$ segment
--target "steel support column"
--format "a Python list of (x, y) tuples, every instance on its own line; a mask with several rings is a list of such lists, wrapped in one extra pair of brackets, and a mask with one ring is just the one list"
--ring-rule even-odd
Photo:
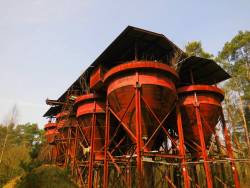
[(197, 126), (199, 134), (199, 138), (201, 147), (202, 155), (204, 161), (204, 165), (206, 176), (207, 187), (209, 188), (213, 188), (213, 184), (212, 180), (211, 171), (209, 164), (207, 160), (208, 160), (208, 158), (206, 150), (206, 145), (204, 135), (202, 123), (201, 116), (200, 117), (199, 102), (198, 104), (196, 93), (195, 96), (195, 102), (194, 106), (195, 108), (195, 112), (197, 124)]
[(106, 106), (106, 120), (105, 133), (105, 137), (104, 154), (104, 169), (103, 182), (103, 186), (104, 188), (108, 188), (108, 172), (109, 170), (108, 165), (109, 165), (108, 158), (108, 152), (107, 154), (108, 150), (109, 143), (110, 131), (110, 116), (109, 105), (107, 101)]
[(228, 130), (226, 126), (226, 121), (225, 123), (224, 115), (222, 109), (221, 110), (221, 118), (223, 129), (224, 136), (226, 145), (227, 152), (229, 159), (230, 157), (230, 162), (232, 169), (233, 175), (235, 186), (236, 188), (240, 188), (239, 177), (238, 178), (238, 173), (235, 163), (232, 159), (234, 159), (233, 152), (232, 148), (231, 141)]
[(96, 101), (94, 101), (94, 109), (92, 117), (91, 134), (91, 138), (90, 155), (89, 161), (88, 176), (88, 188), (92, 188), (93, 180), (93, 169), (94, 163), (93, 165), (94, 161), (94, 148), (95, 150), (94, 145), (95, 134), (96, 124), (96, 112), (95, 114), (96, 106)]
[(73, 164), (72, 173), (74, 173), (74, 170), (76, 166), (76, 164), (77, 158), (76, 160), (77, 156), (77, 152), (78, 140), (78, 127), (77, 125), (75, 129), (75, 133), (74, 148), (74, 153)]
[(181, 161), (182, 165), (182, 168), (181, 168), (183, 176), (184, 182), (184, 186), (185, 188), (189, 188), (190, 186), (190, 181), (188, 173), (187, 165), (185, 164), (186, 162), (185, 155), (184, 138), (182, 126), (181, 112), (180, 111), (179, 104), (177, 104), (176, 107), (177, 123), (178, 128), (179, 142), (179, 151), (182, 157)]
[[(138, 80), (136, 84), (135, 93), (135, 103), (136, 121), (136, 141), (137, 139), (136, 146), (136, 150), (137, 158), (136, 156), (137, 167), (138, 183), (138, 187), (141, 188), (143, 187), (143, 166), (141, 152), (142, 145), (141, 138), (142, 140), (141, 131), (142, 127), (141, 126), (141, 93), (139, 81), (139, 78), (138, 79)], [(138, 74), (137, 72), (137, 76), (138, 78)]]
[(128, 188), (129, 188), (133, 187), (131, 185), (132, 182), (131, 181), (132, 176), (131, 178), (131, 169), (132, 171), (131, 167), (131, 163), (129, 160), (128, 163), (126, 167), (126, 178), (128, 186)]
[[(65, 148), (65, 153), (64, 151), (65, 154), (64, 167), (67, 167), (69, 159), (69, 146), (68, 148), (69, 144), (69, 140), (70, 134), (69, 128), (67, 128), (67, 137), (62, 140), (62, 142)], [(63, 129), (65, 129), (64, 127)]]

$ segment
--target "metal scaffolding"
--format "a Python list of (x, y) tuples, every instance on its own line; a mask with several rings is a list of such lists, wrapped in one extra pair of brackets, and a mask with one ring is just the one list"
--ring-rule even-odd
[(45, 127), (46, 137), (50, 146), (50, 159), (53, 163), (70, 169), (73, 176), (80, 187), (129, 187), (186, 187), (241, 187), (239, 168), (243, 162), (248, 165), (248, 159), (238, 159), (232, 143), (230, 133), (223, 114), (222, 103), (225, 93), (214, 85), (231, 77), (212, 60), (196, 57), (189, 57), (163, 35), (154, 33), (129, 26), (103, 53), (69, 89), (57, 100), (47, 100), (47, 104), (53, 107), (44, 115), (51, 118)]

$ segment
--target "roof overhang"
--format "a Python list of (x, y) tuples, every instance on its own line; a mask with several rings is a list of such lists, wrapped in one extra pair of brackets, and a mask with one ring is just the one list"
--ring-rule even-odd
[[(86, 75), (85, 79), (89, 79), (89, 75), (92, 70), (96, 67), (100, 65), (107, 69), (111, 67), (120, 63), (125, 60), (130, 60), (135, 58), (135, 52), (140, 57), (138, 58), (145, 56), (145, 58), (162, 58), (164, 61), (164, 58), (172, 58), (168, 55), (178, 55), (180, 59), (185, 58), (185, 53), (166, 37), (162, 34), (157, 33), (130, 26), (128, 26), (104, 51), (84, 72), (58, 99), (57, 101), (64, 102), (68, 91), (73, 88), (81, 88), (81, 78)], [(49, 109), (44, 115), (43, 117), (52, 116), (58, 111)], [(147, 54), (151, 54), (151, 56), (146, 57)], [(60, 109), (57, 106), (56, 109)]]
[(181, 81), (183, 84), (181, 85), (185, 85), (192, 84), (191, 77), (191, 70), (192, 72), (195, 85), (196, 84), (210, 84), (210, 85), (219, 83), (230, 78), (231, 76), (214, 61), (214, 60), (202, 58), (200, 57), (192, 56), (185, 59), (179, 63), (178, 70)]
[(50, 107), (48, 111), (42, 116), (44, 117), (53, 117), (59, 113), (60, 111), (61, 113), (62, 106), (58, 105), (59, 106), (54, 106)]

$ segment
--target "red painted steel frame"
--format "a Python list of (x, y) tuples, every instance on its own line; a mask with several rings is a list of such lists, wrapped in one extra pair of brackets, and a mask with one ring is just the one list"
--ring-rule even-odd
[[(177, 146), (176, 142), (172, 139), (168, 132), (163, 125), (169, 114), (166, 115), (161, 122), (147, 103), (141, 94), (141, 84), (153, 84), (155, 80), (149, 79), (141, 74), (141, 78), (139, 81), (139, 73), (136, 71), (134, 79), (128, 79), (128, 82), (125, 83), (134, 86), (135, 97), (132, 96), (131, 103), (134, 97), (135, 99), (135, 134), (128, 129), (127, 125), (123, 123), (123, 117), (125, 116), (130, 104), (127, 107), (123, 115), (119, 117), (108, 105), (108, 98), (107, 101), (106, 119), (105, 140), (105, 153), (103, 185), (106, 188), (108, 187), (108, 177), (109, 157), (113, 162), (111, 163), (115, 164), (115, 161), (110, 152), (108, 151), (110, 142), (109, 138), (110, 116), (110, 111), (118, 119), (120, 123), (127, 132), (131, 140), (135, 142), (136, 146), (136, 163), (138, 182), (137, 186), (141, 188), (144, 186), (144, 179), (143, 156), (159, 156), (163, 158), (180, 158), (182, 163), (182, 172), (184, 177), (184, 181), (183, 183), (185, 188), (190, 187), (190, 180), (185, 162), (185, 155), (184, 140), (181, 119), (179, 118), (178, 124), (179, 144), (179, 155), (172, 155), (157, 153), (150, 153), (144, 148), (142, 138), (142, 120), (141, 101), (143, 101), (152, 115), (159, 124), (156, 129), (154, 134), (150, 137), (149, 141), (154, 137), (156, 132), (161, 127), (164, 131), (164, 132), (170, 139), (173, 143), (173, 145)], [(119, 72), (126, 71), (126, 69), (130, 69), (130, 70), (139, 68), (140, 69), (146, 66), (146, 69), (150, 67), (150, 71), (155, 68), (172, 73), (172, 69), (169, 69), (166, 64), (164, 66), (159, 63), (145, 62), (134, 62), (132, 63), (124, 64), (120, 66), (114, 68), (106, 74), (104, 80), (111, 80), (110, 76), (111, 77)], [(122, 79), (122, 82), (117, 81), (113, 81), (109, 86), (107, 90), (108, 94), (120, 87), (119, 84), (126, 86)], [(162, 78), (160, 78), (157, 83), (164, 87), (175, 89), (174, 85), (169, 84)], [(126, 177), (127, 179), (131, 179), (129, 172)], [(120, 171), (117, 165), (115, 165), (119, 172)], [(180, 112), (177, 111), (179, 116)]]
[[(90, 188), (97, 185), (98, 183), (100, 173), (98, 169), (94, 175), (94, 173), (97, 166), (98, 166), (97, 161), (100, 163), (100, 162), (104, 160), (102, 149), (99, 149), (103, 146), (102, 144), (102, 140), (104, 139), (100, 133), (100, 129), (104, 126), (101, 121), (105, 119), (104, 118), (105, 109), (103, 109), (103, 105), (102, 101), (98, 95), (91, 93), (89, 94), (85, 94), (80, 96), (76, 98), (75, 103), (75, 104), (77, 108), (77, 113), (76, 115), (80, 124), (79, 129), (82, 133), (82, 135), (87, 143), (90, 143), (90, 151), (88, 159), (84, 162), (86, 162), (85, 167), (89, 168), (88, 169), (88, 187)], [(89, 146), (89, 144), (86, 145)]]
[(208, 161), (207, 153), (206, 150), (206, 146), (204, 136), (202, 123), (199, 109), (199, 105), (195, 93), (195, 109), (196, 119), (199, 133), (200, 145), (201, 143), (202, 156), (204, 161), (204, 165), (206, 176), (207, 186), (208, 188), (212, 188), (213, 186), (211, 171)]
[[(143, 161), (143, 157), (159, 157), (167, 159), (175, 158), (180, 160), (181, 164), (181, 171), (183, 178), (183, 187), (190, 188), (191, 184), (186, 161), (186, 156), (184, 136), (183, 124), (183, 120), (180, 101), (173, 104), (169, 112), (161, 121), (157, 114), (150, 105), (154, 99), (153, 97), (152, 101), (146, 101), (142, 88), (143, 84), (154, 85), (157, 80), (158, 86), (165, 87), (175, 90), (175, 85), (167, 81), (178, 79), (178, 77), (174, 71), (166, 65), (159, 63), (143, 61), (144, 62), (134, 61), (123, 64), (113, 68), (104, 77), (104, 82), (108, 82), (107, 95), (119, 88), (133, 84), (134, 92), (132, 97), (122, 116), (109, 106), (109, 102), (107, 97), (106, 104), (105, 135), (104, 152), (104, 157), (98, 162), (103, 163), (103, 188), (109, 188), (109, 164), (112, 164), (119, 174), (122, 180), (127, 187), (132, 187), (131, 161), (134, 156), (136, 160), (137, 187), (141, 188), (145, 187), (146, 173), (144, 166), (147, 166)], [(206, 183), (208, 188), (213, 188), (213, 180), (211, 172), (207, 150), (207, 142), (205, 138), (208, 129), (211, 134), (216, 134), (214, 130), (209, 126), (204, 131), (206, 125), (202, 116), (202, 109), (200, 104), (207, 100), (207, 104), (212, 104), (220, 107), (219, 116), (222, 124), (223, 134), (225, 139), (227, 155), (230, 159), (230, 163), (236, 188), (240, 188), (238, 173), (234, 159), (230, 136), (224, 118), (222, 108), (217, 99), (211, 99), (214, 97), (204, 97), (204, 101), (200, 102), (198, 96), (200, 91), (207, 91), (207, 93), (214, 93), (218, 98), (222, 99), (224, 94), (221, 90), (215, 87), (207, 85), (192, 85), (185, 87), (179, 88), (178, 93), (186, 93), (191, 92), (191, 98), (189, 100), (194, 108), (195, 118), (197, 126), (198, 138), (199, 144), (194, 142), (189, 147), (197, 151), (201, 150), (201, 157), (205, 161), (203, 163), (206, 176)], [(93, 94), (82, 96), (77, 98), (76, 103), (80, 103), (89, 98), (93, 98), (93, 102), (92, 106), (84, 107), (79, 108), (78, 116), (85, 114), (92, 114), (90, 145), (90, 152), (89, 159), (81, 165), (88, 169), (87, 180), (88, 188), (97, 187), (100, 175), (100, 171), (93, 173), (96, 166), (95, 142), (96, 136), (97, 117), (96, 113), (104, 112), (96, 101), (96, 96)], [(79, 145), (78, 136), (82, 130), (78, 127), (74, 132), (71, 128), (67, 128), (67, 138), (62, 134), (60, 138), (60, 144), (54, 145), (58, 154), (60, 145), (64, 153), (64, 166), (70, 159), (72, 169), (76, 168), (83, 187), (84, 181), (82, 176), (84, 172), (80, 171), (76, 159), (77, 149), (77, 145)], [(148, 146), (157, 134), (161, 128), (163, 133), (169, 138), (173, 145), (178, 150), (178, 154), (172, 154), (160, 152), (155, 153), (151, 152)], [(143, 110), (145, 110), (153, 116), (154, 120), (158, 123), (147, 141), (144, 144), (143, 135)], [(170, 112), (174, 110), (176, 106), (175, 110), (178, 139), (179, 142), (172, 138), (164, 124)], [(112, 156), (125, 140), (127, 135), (130, 140), (136, 146), (134, 151), (130, 154), (129, 159), (125, 156)], [(129, 110), (131, 104), (134, 105), (135, 113), (135, 131), (130, 128), (123, 120)], [(127, 134), (116, 143), (113, 139), (117, 134), (119, 127), (123, 127)], [(172, 78), (166, 78), (158, 77), (152, 74), (143, 74), (150, 72), (151, 69), (156, 69), (152, 72), (167, 72)], [(112, 127), (110, 115), (112, 114), (119, 122), (115, 132), (110, 131)], [(49, 136), (57, 133), (50, 130), (56, 126), (49, 124), (44, 127), (49, 140)], [(127, 80), (114, 80), (121, 75), (119, 74), (127, 71), (135, 75), (128, 75)], [(62, 112), (55, 117), (63, 119), (59, 126), (64, 124), (66, 120), (64, 118), (69, 115), (69, 112)], [(170, 186), (176, 187), (172, 181), (165, 172), (159, 169)], [(74, 142), (74, 154), (71, 158), (72, 151), (68, 148), (72, 147), (72, 142)], [(71, 141), (72, 134), (74, 137)], [(188, 143), (185, 144), (188, 148)], [(124, 168), (120, 167), (121, 164)], [(112, 142), (112, 148), (110, 148)]]
[(57, 124), (55, 123), (53, 123), (49, 121), (45, 126), (44, 128), (45, 132), (45, 136), (47, 140), (48, 143), (51, 144), (55, 144), (55, 137), (58, 133), (57, 128)]
[[(143, 187), (144, 183), (143, 178), (143, 169), (142, 150), (143, 146), (141, 137), (140, 132), (141, 131), (140, 124), (141, 113), (140, 110), (140, 102), (142, 98), (141, 99), (140, 92), (140, 87), (138, 83), (136, 86), (135, 92), (136, 114), (136, 123), (137, 121), (136, 128), (137, 126), (136, 133), (136, 140), (141, 140), (141, 142), (136, 141), (136, 158), (137, 164), (136, 162), (138, 177), (138, 187)], [(189, 188), (190, 186), (190, 178), (188, 174), (188, 172), (185, 162), (186, 164), (185, 156), (184, 139), (180, 114), (180, 112), (177, 107), (176, 114), (177, 112), (178, 122), (178, 128), (179, 142), (179, 147), (180, 155), (170, 155), (145, 152), (144, 150), (143, 155), (146, 156), (156, 157), (158, 156), (164, 158), (177, 158), (181, 159), (182, 167), (182, 173), (184, 178), (184, 182), (183, 183), (185, 188)], [(110, 109), (107, 102), (106, 119), (105, 141), (105, 145), (104, 150), (105, 148), (104, 168), (103, 187), (106, 188), (108, 187), (108, 168), (109, 162), (108, 158), (112, 158), (111, 153), (108, 151), (110, 139), (109, 141), (109, 133), (110, 113)], [(128, 173), (126, 178), (129, 180), (131, 179), (131, 174)], [(128, 181), (128, 185), (131, 185), (131, 182)]]
[(231, 141), (228, 130), (226, 124), (224, 117), (223, 111), (221, 107), (221, 112), (220, 110), (221, 116), (222, 126), (224, 134), (224, 135), (226, 146), (227, 151), (228, 155), (229, 159), (230, 157), (230, 162), (232, 169), (233, 175), (235, 186), (236, 188), (240, 188), (240, 186), (238, 171), (236, 167), (236, 165), (233, 159), (234, 159), (233, 152), (232, 148)]
[(185, 156), (184, 139), (183, 131), (182, 126), (182, 122), (180, 110), (179, 104), (177, 103), (176, 107), (177, 123), (178, 128), (179, 142), (180, 142), (179, 144), (179, 148), (180, 154), (182, 157), (182, 162), (181, 160), (182, 166), (182, 171), (184, 182), (184, 186), (185, 188), (189, 188), (190, 186), (190, 181), (188, 173), (188, 171), (187, 167), (185, 163), (186, 163)]
[[(205, 85), (189, 85), (191, 86), (182, 87), (178, 89), (178, 95), (183, 95), (184, 97), (181, 101), (181, 105), (183, 105), (188, 114), (188, 118), (189, 118), (196, 121), (196, 128), (194, 124), (190, 133), (191, 135), (188, 135), (188, 130), (186, 126), (186, 137), (190, 137), (191, 136), (191, 139), (199, 141), (200, 145), (199, 148), (201, 151), (201, 157), (203, 158), (204, 162), (204, 170), (205, 168), (207, 186), (208, 188), (212, 188), (213, 186), (212, 176), (211, 171), (208, 160), (208, 155), (206, 149), (206, 142), (204, 130), (209, 130), (209, 134), (208, 132), (206, 132), (207, 136), (210, 134), (214, 133), (214, 126), (215, 128), (217, 122), (214, 122), (205, 129), (205, 126), (202, 121), (201, 114), (201, 105), (203, 105), (203, 111), (206, 107), (206, 113), (210, 115), (211, 118), (211, 109), (209, 105), (216, 106), (217, 110), (221, 108), (221, 104), (220, 103), (222, 100), (224, 96), (223, 92), (218, 88), (213, 86)], [(195, 115), (195, 117), (192, 117), (191, 114), (193, 111), (187, 106), (193, 106)], [(219, 118), (220, 114), (219, 114), (212, 114)], [(196, 133), (198, 133), (198, 135), (199, 139), (195, 138)]]
[(110, 124), (110, 114), (108, 102), (106, 104), (106, 121), (105, 134), (105, 138), (104, 155), (104, 171), (103, 182), (103, 186), (104, 188), (108, 188), (108, 164), (109, 166), (108, 161), (108, 154), (107, 156), (109, 142)]
[[(127, 182), (126, 179), (128, 179), (128, 177), (124, 177), (122, 170), (116, 162), (116, 161), (122, 163), (127, 162), (129, 165), (129, 161), (127, 161), (127, 159), (122, 158), (117, 160), (113, 157), (111, 152), (109, 152), (109, 146), (112, 140), (110, 138), (110, 113), (111, 111), (114, 116), (115, 114), (111, 109), (109, 106), (108, 101), (107, 99), (106, 112), (106, 121), (105, 136), (104, 155), (104, 170), (103, 183), (103, 187), (106, 188), (108, 187), (109, 164), (110, 159), (111, 161), (111, 162), (115, 167), (117, 171), (121, 176), (122, 179), (127, 186), (128, 187), (130, 187), (130, 182)], [(122, 123), (122, 119), (121, 119), (117, 118), (120, 122), (117, 128), (121, 125), (126, 126)], [(113, 149), (117, 147), (117, 145), (119, 145), (122, 139), (120, 141)], [(118, 132), (114, 133), (113, 137), (117, 134), (117, 133)], [(129, 177), (130, 180), (132, 178), (130, 177)], [(124, 116), (126, 113), (125, 111)], [(130, 160), (132, 158), (128, 159)]]
[[(220, 118), (222, 125), (223, 133), (225, 140), (228, 156), (231, 160), (230, 163), (232, 167), (234, 181), (235, 183), (235, 187), (239, 188), (240, 186), (238, 177), (238, 173), (236, 168), (235, 163), (232, 159), (233, 159), (232, 145), (231, 144), (230, 138), (228, 135), (228, 131), (226, 126), (222, 109), (220, 102), (224, 99), (224, 93), (220, 89), (213, 86), (205, 85), (193, 85), (184, 87), (178, 89), (178, 93), (180, 94), (191, 93), (188, 95), (184, 95), (188, 99), (182, 101), (182, 105), (189, 105), (193, 104), (195, 111), (196, 124), (198, 129), (192, 131), (197, 131), (199, 134), (200, 149), (202, 153), (201, 157), (204, 159), (204, 167), (206, 175), (207, 187), (213, 187), (213, 183), (212, 179), (211, 170), (208, 161), (208, 155), (206, 150), (205, 132), (204, 134), (205, 127), (207, 131), (206, 134), (215, 134), (215, 140), (218, 136), (213, 128), (216, 125), (211, 124), (212, 128), (211, 126), (206, 124), (207, 122), (202, 119), (201, 109), (201, 105), (211, 105), (215, 106), (218, 110), (216, 117)], [(205, 110), (209, 110), (210, 106), (204, 106), (208, 108)], [(207, 114), (212, 112), (206, 111)], [(204, 93), (204, 95), (198, 92)], [(199, 95), (199, 100), (197, 95)], [(214, 95), (214, 97), (211, 96)], [(191, 118), (193, 117), (188, 117)]]
[(143, 187), (143, 165), (141, 153), (143, 151), (141, 150), (143, 146), (142, 145), (142, 137), (141, 132), (142, 128), (141, 119), (141, 95), (139, 82), (139, 78), (138, 73), (136, 73), (137, 79), (138, 79), (136, 83), (135, 97), (135, 101), (136, 105), (135, 104), (136, 116), (136, 141), (137, 139), (136, 145), (136, 149), (137, 159), (136, 157), (137, 164), (138, 182), (138, 187), (141, 188)]
[(96, 101), (94, 101), (94, 111), (92, 117), (91, 135), (91, 143), (90, 154), (89, 163), (88, 180), (88, 188), (92, 188), (93, 182), (93, 171), (94, 155), (94, 150), (95, 150), (94, 146), (95, 132), (96, 128), (95, 130), (96, 124), (96, 115), (95, 111), (96, 107)]

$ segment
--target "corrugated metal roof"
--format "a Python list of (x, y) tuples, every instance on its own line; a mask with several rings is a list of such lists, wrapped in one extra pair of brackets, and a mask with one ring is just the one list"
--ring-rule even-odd
[(210, 84), (210, 85), (219, 83), (230, 78), (230, 75), (223, 69), (213, 60), (199, 57), (192, 56), (183, 60), (179, 65), (178, 70), (181, 81), (181, 85), (188, 85), (192, 83), (190, 73), (191, 69), (192, 71), (195, 84)]
[(47, 117), (56, 115), (57, 114), (61, 111), (62, 107), (58, 105), (59, 106), (54, 106), (50, 107), (48, 111), (43, 115), (43, 117)]
[[(172, 42), (162, 34), (156, 33), (138, 28), (129, 26), (104, 50), (104, 51), (85, 71), (63, 94), (59, 97), (58, 101), (64, 101), (68, 90), (73, 87), (76, 88), (80, 88), (80, 79), (84, 74), (89, 73), (97, 66), (101, 64), (104, 68), (108, 69), (113, 66), (118, 64), (125, 60), (131, 60), (135, 58), (135, 44), (136, 42), (137, 54), (139, 60), (141, 58), (148, 59), (152, 58), (164, 60), (170, 58), (169, 55), (177, 53), (181, 56), (185, 56), (184, 52), (180, 49)], [(44, 115), (44, 117), (54, 115), (60, 111), (49, 109)], [(59, 110), (61, 108), (55, 108)]]
[[(172, 58), (168, 56), (175, 55), (176, 52), (180, 55), (180, 59), (185, 59), (179, 63), (178, 69), (182, 85), (186, 85), (191, 84), (190, 74), (190, 70), (192, 70), (194, 79), (196, 84), (215, 84), (227, 79), (231, 76), (223, 70), (215, 61), (208, 59), (193, 56), (187, 57), (184, 52), (180, 49), (172, 42), (162, 34), (160, 34), (130, 26), (128, 26), (104, 51), (85, 71), (58, 99), (57, 101), (64, 101), (66, 97), (67, 93), (71, 89), (77, 89), (81, 88), (81, 78), (85, 75), (87, 81), (92, 70), (96, 67), (100, 65), (107, 70), (114, 66), (119, 64), (125, 61), (134, 60), (136, 51), (137, 53), (138, 59), (144, 59), (154, 60), (154, 58), (158, 60), (160, 59), (164, 62), (169, 62), (166, 60)], [(51, 116), (55, 115), (61, 111), (61, 106), (54, 106), (49, 109), (44, 115), (44, 117)]]

